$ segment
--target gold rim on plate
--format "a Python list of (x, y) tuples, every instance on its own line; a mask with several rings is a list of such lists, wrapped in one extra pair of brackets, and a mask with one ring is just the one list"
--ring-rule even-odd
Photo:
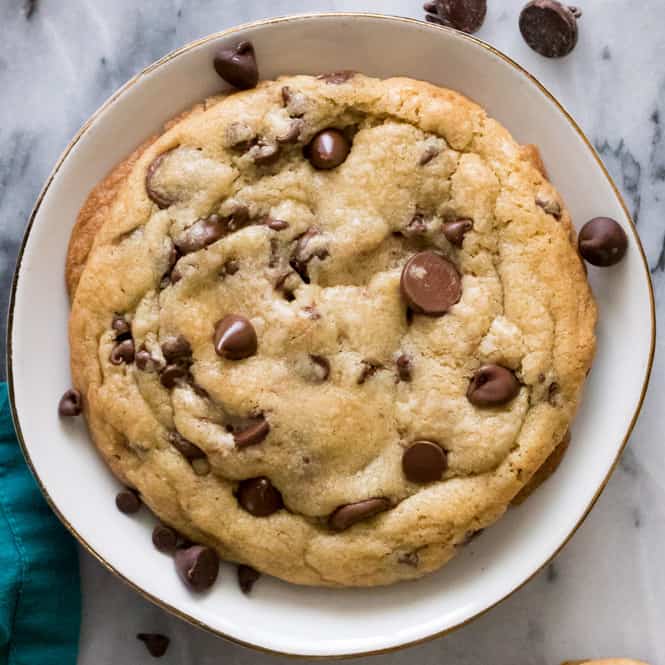
[[(293, 658), (314, 660), (355, 658), (388, 653), (434, 640), (466, 625), (488, 612), (527, 584), (555, 558), (575, 534), (588, 515), (606, 486), (619, 461), (642, 408), (653, 366), (656, 335), (655, 302), (647, 259), (634, 223), (622, 196), (590, 141), (571, 115), (540, 81), (515, 61), (491, 45), (473, 36), (442, 26), (433, 26), (417, 19), (366, 12), (322, 12), (299, 14), (255, 21), (230, 28), (194, 41), (166, 55), (134, 76), (106, 100), (86, 121), (62, 153), (41, 190), (30, 216), (19, 250), (11, 288), (7, 330), (7, 368), (11, 412), (17, 435), (24, 457), (48, 504), (60, 520), (89, 554), (144, 598), (181, 619), (236, 644), (265, 653)], [(34, 468), (28, 448), (23, 436), (19, 417), (14, 404), (13, 350), (12, 344), (14, 311), (21, 264), (31, 229), (46, 193), (68, 155), (100, 115), (122, 95), (148, 74), (184, 53), (204, 44), (251, 28), (321, 17), (368, 18), (414, 24), (426, 29), (450, 32), (485, 49), (530, 80), (559, 110), (588, 148), (611, 187), (629, 222), (634, 242), (639, 251), (649, 292), (651, 328), (652, 333), (647, 367), (639, 400), (620, 447), (609, 471), (578, 522), (554, 553), (535, 571), (508, 593), (488, 607), (459, 623), (429, 636), (398, 645), (377, 650), (324, 656), (309, 656), (277, 651), (250, 643), (223, 633), (147, 592), (126, 577), (91, 547), (69, 522), (55, 504)]]

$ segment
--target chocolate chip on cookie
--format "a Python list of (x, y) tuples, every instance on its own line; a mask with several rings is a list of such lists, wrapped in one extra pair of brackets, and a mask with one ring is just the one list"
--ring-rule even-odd
[(135, 365), (141, 371), (149, 373), (157, 371), (160, 367), (160, 363), (158, 359), (153, 358), (152, 354), (148, 350), (143, 344), (136, 353), (135, 356)]
[(487, 364), (482, 366), (476, 371), (469, 384), (467, 395), (468, 400), (474, 405), (480, 407), (490, 407), (503, 405), (515, 398), (519, 394), (520, 384), (513, 372), (502, 366), (494, 364)]
[(413, 363), (412, 359), (409, 355), (405, 354), (400, 354), (396, 360), (396, 364), (399, 380), (406, 382), (410, 382), (412, 380), (413, 368)]
[(322, 260), (329, 256), (328, 250), (323, 242), (323, 237), (320, 233), (319, 229), (315, 227), (311, 227), (305, 233), (298, 237), (290, 261), (290, 265), (298, 274), (306, 284), (310, 284), (308, 265), (311, 260), (315, 258)]
[(378, 498), (372, 498), (339, 507), (330, 515), (328, 522), (330, 527), (336, 531), (342, 531), (347, 529), (357, 523), (375, 516), (382, 512), (389, 510), (392, 504), (387, 498), (380, 497)]
[(280, 157), (280, 146), (276, 143), (275, 143), (261, 137), (250, 149), (248, 154), (255, 164), (262, 166), (267, 166), (272, 164)]
[(115, 500), (116, 506), (121, 513), (128, 514), (132, 514), (137, 512), (140, 508), (142, 503), (137, 493), (131, 489), (127, 489), (118, 493)]
[(215, 54), (213, 63), (216, 71), (219, 76), (234, 87), (243, 90), (254, 88), (258, 82), (258, 70), (254, 48), (250, 41), (242, 41), (232, 46), (221, 48)]
[(168, 526), (161, 524), (159, 524), (154, 527), (152, 534), (152, 541), (154, 546), (158, 551), (166, 553), (171, 553), (175, 551), (179, 540), (177, 532)]
[(355, 76), (356, 72), (352, 70), (340, 70), (321, 74), (316, 78), (324, 81), (328, 84), (338, 85), (344, 83), (348, 81)]
[(487, 0), (436, 0), (431, 2), (426, 2), (423, 7), (426, 12), (426, 20), (430, 22), (451, 27), (467, 33), (473, 33), (480, 29), (486, 16)]
[(138, 633), (136, 637), (139, 640), (143, 642), (150, 655), (156, 658), (162, 657), (166, 652), (170, 643), (170, 639), (164, 635), (156, 633)]
[(119, 365), (123, 363), (130, 364), (134, 361), (135, 350), (134, 345), (134, 341), (131, 339), (126, 339), (114, 345), (109, 357), (110, 362), (115, 365)]
[(461, 277), (453, 264), (441, 255), (431, 250), (426, 250), (411, 257), (404, 266), (400, 281), (401, 293), (412, 310), (418, 313), (436, 316), (444, 315), (461, 298)]
[(254, 355), (258, 347), (258, 342), (256, 332), (251, 322), (244, 316), (232, 314), (228, 314), (215, 324), (213, 340), (216, 353), (222, 357), (233, 360), (240, 360)]
[(457, 247), (462, 247), (465, 235), (469, 231), (473, 228), (473, 221), (470, 219), (464, 218), (442, 223), (442, 231), (447, 240), (453, 245)]
[(259, 517), (266, 517), (280, 510), (283, 506), (282, 498), (280, 493), (272, 484), (268, 478), (264, 477), (258, 477), (245, 480), (240, 482), (237, 491), (237, 499), (242, 508), (254, 516)]
[(199, 592), (207, 590), (214, 584), (219, 572), (219, 558), (216, 552), (211, 548), (199, 545), (193, 545), (187, 548), (177, 549), (175, 553), (175, 565), (179, 575), (187, 587), (194, 591)]
[(627, 237), (622, 227), (614, 219), (603, 217), (597, 217), (586, 223), (579, 232), (578, 245), (580, 253), (584, 259), (593, 265), (601, 267), (608, 267), (616, 264), (623, 258), (627, 249)]
[(168, 434), (169, 441), (173, 447), (185, 457), (189, 461), (205, 457), (205, 453), (193, 443), (184, 437), (177, 431), (173, 431)]
[(82, 411), (82, 396), (79, 390), (73, 389), (68, 389), (62, 396), (58, 405), (58, 412), (61, 417), (72, 417), (80, 415)]
[(272, 218), (271, 216), (266, 216), (262, 221), (263, 224), (272, 230), (277, 231), (281, 231), (289, 228), (289, 222), (279, 219)]
[(356, 381), (357, 385), (362, 385), (369, 379), (376, 374), (377, 371), (383, 367), (379, 362), (371, 360), (362, 360), (361, 363), (361, 367), (360, 372)]
[(175, 198), (160, 190), (157, 186), (155, 181), (157, 172), (162, 164), (165, 158), (170, 154), (171, 150), (168, 150), (155, 158), (147, 168), (145, 180), (145, 187), (148, 197), (162, 209), (167, 208), (177, 201)]
[(542, 56), (553, 58), (562, 57), (570, 53), (574, 48), (578, 39), (578, 30), (577, 21), (581, 16), (581, 11), (576, 7), (566, 6), (556, 0), (532, 0), (522, 9), (519, 19), (519, 28), (524, 39), (531, 48)]
[(169, 337), (162, 342), (161, 346), (162, 352), (167, 363), (171, 363), (176, 362), (178, 359), (190, 357), (192, 353), (191, 345), (183, 335), (179, 334), (175, 336)]
[(226, 235), (228, 228), (223, 219), (217, 214), (212, 214), (204, 219), (199, 219), (182, 234), (176, 241), (176, 248), (184, 255), (198, 251), (217, 241)]
[(260, 416), (251, 423), (241, 429), (234, 432), (234, 441), (237, 448), (243, 448), (255, 445), (263, 442), (270, 432), (270, 425), (264, 416)]
[(425, 235), (428, 229), (424, 216), (420, 213), (415, 213), (405, 227), (402, 228), (401, 233), (405, 238), (412, 238)]
[(409, 481), (416, 483), (423, 484), (433, 482), (440, 480), (447, 467), (447, 453), (437, 444), (433, 442), (423, 440), (412, 443), (405, 451), (402, 458), (402, 466), (404, 474)]
[(314, 167), (321, 170), (329, 170), (337, 167), (345, 161), (350, 151), (350, 142), (342, 132), (336, 129), (324, 129), (314, 136), (314, 137), (305, 149), (305, 155)]
[(440, 153), (440, 149), (436, 146), (432, 145), (428, 145), (425, 149), (421, 155), (418, 162), (419, 166), (425, 166), (435, 158)]
[(239, 587), (244, 594), (249, 594), (252, 590), (254, 585), (261, 575), (258, 571), (251, 567), (243, 564), (239, 564), (237, 570), (237, 578)]
[(187, 380), (190, 374), (189, 368), (185, 364), (179, 363), (174, 363), (172, 364), (166, 365), (160, 374), (160, 383), (166, 388), (170, 390), (174, 388), (179, 384)]
[(112, 321), (111, 327), (115, 331), (116, 335), (115, 339), (119, 342), (131, 337), (131, 327), (129, 323), (124, 316), (120, 315), (115, 315)]

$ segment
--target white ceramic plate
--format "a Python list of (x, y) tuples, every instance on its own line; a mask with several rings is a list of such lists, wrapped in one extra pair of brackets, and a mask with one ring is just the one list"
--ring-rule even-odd
[[(26, 233), (12, 294), (9, 335), (9, 368), (16, 423), (29, 462), (58, 516), (91, 553), (147, 597), (182, 617), (239, 642), (273, 651), (312, 656), (339, 656), (386, 650), (431, 637), (463, 624), (505, 598), (543, 567), (571, 536), (602, 490), (637, 417), (650, 372), (654, 339), (654, 308), (649, 275), (640, 243), (620, 196), (584, 135), (553, 97), (515, 63), (486, 45), (463, 34), (411, 20), (369, 15), (330, 14), (284, 18), (255, 23), (203, 39), (164, 58), (124, 86), (89, 120), (64, 153), (43, 190)], [(378, 77), (405, 75), (457, 89), (481, 104), (522, 142), (539, 144), (551, 178), (562, 193), (578, 225), (597, 214), (611, 216), (622, 224), (630, 238), (628, 254), (619, 266), (601, 271), (591, 268), (590, 277), (600, 308), (598, 355), (573, 432), (573, 443), (557, 473), (523, 506), (512, 511), (438, 573), (416, 582), (369, 590), (334, 590), (301, 588), (264, 578), (250, 599), (239, 593), (231, 567), (224, 567), (213, 592), (199, 598), (188, 593), (175, 576), (171, 560), (155, 551), (150, 542), (151, 518), (145, 512), (137, 519), (128, 519), (113, 507), (117, 484), (94, 450), (81, 422), (60, 422), (55, 411), (60, 396), (69, 385), (67, 329), (68, 305), (62, 275), (68, 238), (79, 208), (92, 187), (119, 161), (175, 114), (221, 89), (211, 64), (214, 49), (242, 38), (255, 43), (262, 78), (351, 68)]]

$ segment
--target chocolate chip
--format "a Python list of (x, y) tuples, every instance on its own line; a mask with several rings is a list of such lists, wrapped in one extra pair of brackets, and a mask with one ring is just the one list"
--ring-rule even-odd
[(566, 6), (556, 0), (532, 0), (522, 9), (519, 19), (519, 28), (524, 39), (531, 48), (542, 56), (553, 58), (562, 57), (570, 53), (574, 48), (578, 39), (578, 32), (577, 19), (581, 16), (581, 12), (576, 8)]
[(278, 143), (283, 144), (290, 144), (297, 143), (304, 127), (304, 122), (302, 119), (296, 118), (290, 124), (289, 128), (286, 133), (276, 138)]
[(325, 129), (316, 134), (312, 140), (305, 149), (305, 156), (315, 168), (325, 170), (333, 169), (343, 163), (347, 157), (350, 151), (350, 145), (349, 141), (343, 133), (336, 129)]
[(112, 321), (111, 327), (116, 333), (115, 341), (122, 341), (127, 338), (131, 336), (131, 329), (130, 325), (123, 316), (119, 315), (115, 315)]
[(317, 381), (322, 382), (326, 381), (330, 374), (330, 362), (324, 356), (318, 355), (310, 355), (309, 356), (313, 366), (313, 376)]
[(177, 249), (183, 254), (187, 254), (201, 250), (225, 236), (229, 232), (228, 222), (224, 220), (217, 214), (212, 214), (204, 219), (199, 219), (186, 230), (176, 242)]
[(188, 340), (183, 335), (179, 334), (179, 335), (167, 338), (161, 345), (162, 352), (167, 363), (172, 363), (181, 358), (188, 357), (192, 355), (192, 350)]
[(355, 76), (356, 72), (352, 70), (341, 70), (322, 74), (316, 77), (317, 79), (325, 81), (328, 84), (332, 84), (334, 85), (341, 84), (349, 80), (354, 76)]
[(169, 433), (169, 441), (173, 447), (185, 457), (189, 461), (206, 457), (205, 453), (193, 443), (184, 437), (177, 431), (173, 431)]
[(249, 155), (256, 165), (266, 166), (272, 164), (279, 158), (280, 152), (280, 147), (275, 143), (268, 142), (264, 139), (260, 139), (250, 150)]
[(535, 199), (536, 205), (543, 209), (547, 214), (551, 215), (557, 219), (561, 219), (561, 207), (558, 201), (543, 194), (538, 194)]
[(260, 573), (252, 567), (243, 564), (239, 564), (237, 570), (237, 576), (239, 587), (244, 594), (249, 594), (252, 590), (253, 586), (260, 577)]
[(222, 48), (217, 51), (214, 58), (214, 67), (218, 75), (227, 82), (238, 89), (247, 89), (254, 88), (258, 82), (258, 69), (253, 45), (248, 41), (242, 41), (231, 47)]
[(431, 145), (427, 146), (419, 159), (418, 164), (421, 166), (425, 166), (437, 156), (440, 152), (439, 148), (435, 146)]
[(401, 381), (410, 382), (412, 379), (412, 375), (413, 365), (411, 357), (405, 354), (401, 354), (396, 361), (398, 376)]
[(437, 0), (433, 2), (427, 2), (424, 6), (426, 13), (426, 20), (469, 33), (473, 33), (480, 29), (486, 16), (487, 4), (486, 0)]
[(82, 396), (79, 390), (73, 389), (68, 389), (62, 396), (59, 402), (58, 408), (58, 412), (61, 417), (71, 417), (80, 415), (82, 411)]
[(137, 512), (141, 506), (141, 501), (137, 493), (129, 489), (119, 492), (116, 496), (115, 502), (119, 511), (125, 514), (132, 514)]
[(424, 440), (412, 443), (405, 451), (402, 458), (402, 466), (404, 474), (408, 480), (414, 483), (424, 484), (440, 480), (447, 467), (447, 453), (437, 444), (433, 442)]
[(373, 376), (378, 370), (382, 368), (381, 364), (373, 361), (367, 360), (361, 361), (362, 368), (357, 380), (357, 384), (360, 385), (364, 384), (367, 380)]
[(286, 229), (289, 227), (289, 223), (283, 220), (277, 219), (268, 216), (263, 219), (263, 224), (272, 230), (277, 231), (281, 231)]
[(361, 521), (368, 519), (391, 508), (391, 503), (387, 498), (372, 498), (339, 507), (330, 515), (328, 522), (331, 529), (338, 531), (342, 531)]
[(473, 228), (473, 221), (470, 219), (459, 219), (454, 221), (444, 222), (442, 229), (444, 235), (451, 244), (457, 247), (462, 247), (465, 234)]
[(601, 267), (607, 267), (617, 264), (623, 257), (627, 249), (627, 236), (621, 226), (614, 219), (603, 217), (597, 217), (586, 223), (582, 228), (579, 234), (578, 245), (580, 253), (584, 259), (593, 265)]
[(461, 277), (453, 264), (442, 256), (431, 250), (427, 250), (419, 253), (410, 258), (405, 265), (400, 280), (401, 293), (408, 304), (414, 312), (435, 316), (444, 315), (461, 298)]
[(189, 368), (185, 365), (181, 363), (174, 363), (166, 366), (162, 371), (160, 375), (160, 381), (163, 386), (168, 389), (173, 389), (176, 385), (189, 377)]
[(295, 271), (290, 270), (285, 272), (278, 277), (275, 283), (275, 290), (281, 292), (286, 300), (290, 302), (294, 300), (295, 298), (293, 291), (296, 285), (291, 286), (292, 283), (297, 280)]
[(237, 448), (243, 448), (261, 443), (268, 435), (270, 431), (270, 425), (263, 415), (259, 419), (240, 430), (234, 433), (234, 441)]
[(228, 275), (233, 275), (237, 273), (239, 269), (239, 263), (235, 260), (231, 259), (226, 261), (224, 265), (224, 272)]
[(520, 385), (513, 372), (502, 366), (494, 364), (488, 364), (480, 367), (475, 373), (470, 382), (467, 392), (467, 398), (474, 405), (480, 407), (490, 407), (503, 405), (515, 398), (520, 390)]
[(199, 545), (193, 545), (186, 548), (175, 550), (175, 564), (178, 572), (185, 585), (193, 591), (200, 592), (207, 590), (214, 584), (219, 572), (219, 558), (216, 552), (211, 548)]
[(135, 352), (133, 339), (125, 339), (115, 345), (110, 354), (109, 359), (112, 364), (117, 365), (124, 363), (128, 364), (133, 363)]
[(164, 635), (156, 633), (140, 633), (135, 637), (144, 643), (150, 655), (156, 658), (162, 657), (166, 652), (170, 643), (170, 639)]
[(175, 199), (158, 190), (153, 184), (153, 180), (164, 159), (172, 150), (168, 150), (155, 158), (147, 168), (145, 180), (145, 186), (146, 192), (149, 198), (159, 206), (157, 207), (164, 209), (175, 203)]
[(152, 534), (152, 541), (154, 546), (159, 552), (170, 553), (174, 552), (178, 543), (178, 536), (177, 532), (169, 527), (162, 524), (159, 524), (154, 527)]
[(321, 260), (325, 259), (329, 254), (327, 249), (315, 240), (321, 235), (317, 227), (311, 227), (305, 233), (298, 237), (290, 262), (290, 266), (299, 274), (301, 278), (306, 284), (310, 283), (308, 268), (308, 263), (315, 257)]
[(159, 368), (159, 364), (158, 360), (154, 359), (151, 354), (143, 344), (135, 355), (135, 364), (138, 369), (145, 372), (154, 372)]
[(168, 266), (166, 271), (162, 277), (160, 283), (160, 288), (165, 289), (169, 284), (177, 282), (179, 278), (174, 280), (172, 274), (173, 273), (177, 262), (181, 256), (174, 244), (170, 250), (168, 261)]
[(280, 510), (283, 506), (282, 498), (280, 493), (271, 483), (267, 477), (259, 477), (241, 481), (238, 486), (237, 495), (238, 501), (242, 508), (254, 516), (259, 517), (266, 517)]
[(240, 360), (256, 354), (258, 344), (256, 332), (252, 324), (248, 319), (241, 315), (229, 314), (222, 318), (215, 326), (213, 341), (216, 353), (222, 357), (233, 360)]

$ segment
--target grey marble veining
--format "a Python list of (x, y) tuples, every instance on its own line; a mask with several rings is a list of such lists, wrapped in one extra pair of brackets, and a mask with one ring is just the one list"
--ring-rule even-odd
[[(0, 318), (4, 326), (8, 289), (18, 245), (31, 207), (55, 160), (87, 116), (124, 81), (163, 54), (197, 37), (242, 22), (263, 17), (315, 10), (362, 10), (422, 17), (419, 0), (272, 0), (142, 0), (37, 0), (28, 18), (25, 0), (0, 1)], [(630, 445), (599, 503), (569, 545), (548, 568), (502, 605), (459, 631), (430, 643), (381, 657), (374, 662), (429, 665), (475, 665), (556, 664), (565, 659), (626, 655), (665, 665), (665, 457), (663, 453), (665, 366), (662, 339), (658, 348), (651, 388)], [(489, 0), (488, 18), (479, 36), (499, 47), (532, 71), (570, 110), (591, 139), (619, 185), (634, 216), (648, 256), (660, 315), (665, 309), (665, 4), (660, 0), (579, 0), (583, 12), (579, 44), (571, 56), (561, 61), (548, 61), (531, 52), (523, 43), (515, 24), (522, 0)], [(209, 665), (288, 662), (234, 646), (186, 625), (141, 599), (83, 554), (84, 613), (80, 665), (108, 665), (153, 662), (134, 636), (137, 631), (162, 631), (172, 636), (172, 646), (161, 662)]]

